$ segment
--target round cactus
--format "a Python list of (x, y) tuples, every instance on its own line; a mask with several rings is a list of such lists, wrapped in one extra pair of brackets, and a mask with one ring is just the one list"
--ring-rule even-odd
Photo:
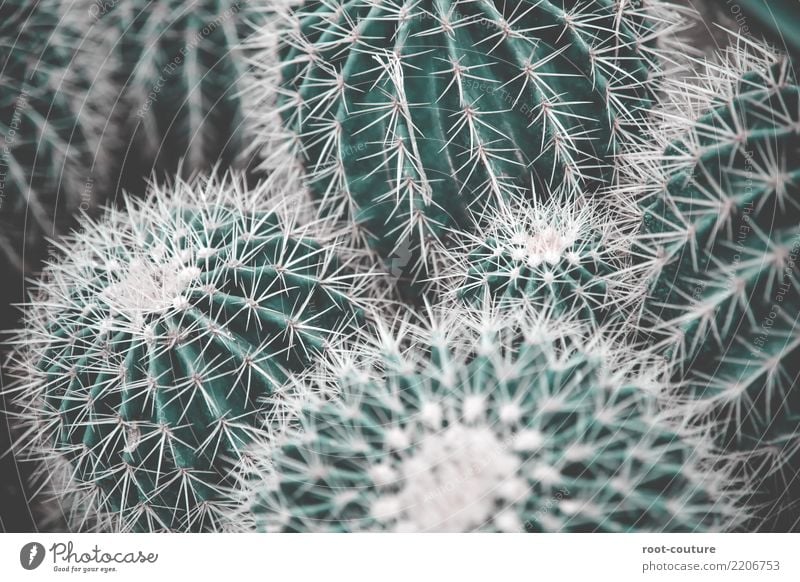
[(266, 168), (283, 164), (287, 149), (302, 159), (314, 193), (326, 211), (352, 221), (368, 244), (384, 258), (411, 247), (416, 268), (422, 268), (430, 240), (440, 238), (448, 227), (467, 225), (471, 211), (518, 192), (546, 192), (560, 186), (592, 192), (612, 179), (613, 154), (636, 137), (652, 92), (656, 51), (652, 46), (674, 13), (651, 1), (645, 10), (640, 2), (603, 0), (584, 2), (561, 0), (512, 2), (461, 0), (434, 2), (339, 0), (333, 2), (307, 1), (270, 15), (270, 24), (250, 42), (257, 51), (247, 118), (253, 118)]
[[(680, 435), (659, 415), (652, 390), (659, 386), (660, 369), (632, 365), (621, 357), (621, 351), (597, 337), (581, 337), (580, 330), (564, 331), (526, 319), (520, 327), (528, 332), (524, 342), (516, 342), (520, 328), (507, 332), (493, 323), (475, 327), (462, 336), (427, 330), (402, 339), (387, 334), (380, 373), (347, 366), (335, 374), (343, 397), (330, 401), (312, 399), (301, 409), (297, 428), (286, 432), (278, 444), (265, 449), (248, 468), (243, 511), (250, 521), (237, 517), (237, 522), (264, 531), (550, 531), (709, 531), (729, 528), (745, 514), (727, 495), (728, 475), (705, 468), (705, 436)], [(457, 312), (439, 324), (442, 331), (472, 327), (469, 318)], [(404, 351), (405, 339), (419, 347)]]
[(636, 178), (653, 190), (644, 198), (644, 224), (639, 238), (643, 254), (654, 268), (652, 292), (646, 303), (656, 336), (663, 336), (680, 365), (681, 396), (692, 416), (717, 423), (720, 442), (732, 450), (758, 453), (749, 461), (783, 476), (784, 482), (766, 496), (783, 496), (789, 483), (800, 484), (800, 396), (795, 381), (800, 373), (800, 346), (796, 319), (800, 306), (800, 270), (797, 259), (800, 248), (800, 165), (800, 87), (793, 80), (788, 62), (752, 58), (744, 74), (738, 66), (749, 61), (740, 54), (725, 73), (736, 80), (723, 82), (724, 91), (689, 90), (683, 84), (678, 91), (692, 111), (703, 105), (704, 113), (679, 117), (671, 110), (665, 115), (689, 127), (675, 127), (656, 136), (660, 153), (644, 154), (658, 161), (649, 180)]
[(623, 307), (632, 303), (636, 296), (636, 270), (626, 264), (626, 239), (621, 236), (620, 224), (616, 222), (622, 216), (614, 216), (586, 200), (556, 197), (546, 202), (502, 202), (485, 220), (485, 226), (475, 230), (481, 234), (459, 233), (460, 242), (441, 252), (442, 286), (446, 294), (468, 303), (481, 302), (488, 297), (498, 304), (516, 305), (521, 302), (571, 315), (582, 320), (599, 322), (621, 313)]
[(89, 210), (97, 201), (99, 188), (95, 188), (95, 167), (90, 135), (77, 112), (76, 79), (69, 67), (79, 44), (73, 30), (59, 24), (58, 4), (52, 1), (31, 2), (9, 0), (0, 4), (0, 44), (3, 48), (0, 64), (0, 133), (3, 141), (0, 153), (0, 251), (10, 264), (22, 270), (34, 269), (46, 248), (44, 241), (70, 226), (72, 215), (80, 209)]
[(122, 129), (109, 146), (116, 149), (118, 190), (142, 192), (151, 173), (169, 178), (179, 171), (185, 176), (208, 171), (217, 166), (223, 169), (245, 164), (241, 157), (245, 141), (242, 126), (241, 97), (244, 60), (237, 47), (248, 29), (241, 12), (242, 0), (127, 0), (123, 2), (80, 0), (65, 8), (65, 18), (78, 24), (86, 37), (101, 37), (107, 42), (102, 52), (88, 56), (88, 64), (94, 66), (117, 87), (118, 95), (109, 103), (108, 114)]
[(780, 50), (787, 50), (796, 54), (800, 52), (800, 27), (797, 22), (797, 3), (790, 0), (737, 0), (735, 5), (719, 0), (715, 0), (717, 4), (725, 4), (724, 8), (735, 19), (741, 34), (750, 35), (755, 32), (765, 36)]
[(179, 182), (172, 188), (156, 189), (144, 203), (129, 202), (127, 211), (110, 210), (100, 223), (85, 222), (83, 233), (61, 246), (63, 257), (47, 268), (37, 294), (25, 310), (25, 328), (15, 340), (21, 346), (11, 372), (21, 380), (11, 389), (28, 431), (17, 445), (35, 460), (45, 460), (41, 472), (46, 479), (55, 467), (68, 470), (67, 485), (56, 494), (73, 498), (68, 508), (73, 527), (141, 531), (214, 529), (230, 478), (229, 471), (252, 436), (268, 434), (262, 397), (279, 395), (292, 375), (306, 371), (331, 341), (339, 341), (363, 315), (358, 302), (365, 279), (350, 268), (356, 256), (337, 253), (338, 245), (319, 222), (302, 227), (282, 205), (298, 203), (273, 183), (266, 183), (248, 195), (238, 179)]

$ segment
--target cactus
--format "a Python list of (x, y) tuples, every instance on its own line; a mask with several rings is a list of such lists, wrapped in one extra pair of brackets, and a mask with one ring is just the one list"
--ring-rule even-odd
[(73, 528), (134, 531), (195, 531), (215, 529), (233, 464), (250, 438), (269, 434), (262, 398), (285, 393), (288, 380), (310, 368), (331, 341), (340, 341), (362, 317), (360, 304), (366, 279), (353, 270), (358, 255), (347, 255), (321, 222), (301, 226), (287, 205), (297, 206), (300, 199), (274, 180), (248, 194), (237, 177), (181, 182), (170, 188), (156, 188), (145, 202), (128, 201), (126, 210), (110, 210), (101, 222), (84, 222), (84, 232), (60, 246), (63, 257), (48, 267), (25, 314), (26, 327), (16, 338), (19, 349), (11, 372), (20, 380), (8, 392), (15, 395), (25, 433), (17, 444), (21, 452), (44, 462), (40, 473), (61, 488), (55, 494), (71, 498), (68, 509)]
[(45, 239), (66, 231), (75, 212), (92, 208), (98, 199), (91, 136), (77, 112), (77, 80), (68, 66), (78, 50), (75, 31), (59, 24), (58, 5), (51, 1), (34, 2), (9, 0), (0, 3), (0, 44), (3, 48), (0, 66), (0, 131), (3, 141), (0, 153), (0, 252), (10, 265), (24, 271), (31, 271), (46, 252)]
[(672, 94), (687, 103), (689, 114), (664, 113), (666, 118), (682, 120), (677, 125), (656, 135), (656, 150), (640, 157), (657, 160), (649, 180), (636, 175), (636, 180), (652, 190), (643, 195), (644, 219), (640, 240), (642, 257), (653, 266), (652, 292), (646, 303), (654, 335), (664, 337), (675, 359), (681, 363), (679, 402), (687, 406), (689, 416), (716, 423), (720, 444), (742, 456), (769, 481), (779, 476), (771, 491), (762, 491), (764, 502), (780, 497), (800, 485), (800, 395), (794, 382), (800, 372), (800, 355), (796, 317), (800, 307), (800, 282), (797, 258), (800, 247), (800, 165), (800, 92), (787, 61), (773, 58), (766, 52), (748, 57), (736, 48), (734, 57), (718, 69), (726, 75), (712, 92), (707, 86), (694, 90), (684, 83)]
[(599, 205), (586, 200), (572, 200), (567, 196), (559, 196), (545, 202), (501, 202), (487, 219), (486, 226), (474, 230), (480, 234), (459, 233), (459, 243), (441, 251), (442, 286), (445, 293), (467, 303), (481, 302), (488, 297), (498, 304), (512, 308), (521, 301), (543, 309), (551, 309), (586, 321), (607, 322), (611, 316), (617, 317), (637, 298), (637, 269), (626, 264), (627, 240), (622, 235), (621, 214), (616, 212), (614, 217)]
[(241, 13), (242, 0), (128, 0), (117, 2), (94, 0), (80, 0), (67, 6), (65, 18), (80, 23), (86, 35), (107, 39), (102, 54), (89, 55), (89, 65), (100, 69), (100, 75), (116, 85), (118, 93), (110, 106), (108, 115), (122, 128), (121, 135), (109, 146), (116, 148), (116, 158), (122, 167), (116, 168), (117, 188), (142, 193), (146, 187), (145, 179), (152, 173), (168, 178), (179, 172), (186, 177), (218, 167), (222, 170), (247, 164), (241, 157), (246, 135), (242, 128), (241, 97), (244, 62), (238, 46), (248, 29)]
[[(741, 34), (749, 35), (755, 32), (766, 37), (775, 44), (776, 48), (800, 54), (800, 27), (797, 23), (797, 2), (793, 0), (738, 0), (734, 6), (728, 3), (726, 7), (737, 23)], [(723, 0), (715, 0), (719, 3), (723, 3)]]
[(355, 223), (357, 235), (385, 259), (409, 246), (413, 251), (415, 275), (427, 265), (427, 248), (449, 228), (469, 226), (469, 213), (523, 191), (540, 196), (556, 187), (591, 192), (613, 180), (613, 155), (636, 138), (657, 76), (655, 40), (672, 25), (675, 12), (651, 1), (647, 9), (629, 0), (558, 0), (511, 2), (480, 0), (405, 1), (337, 0), (333, 2), (308, 1), (291, 8), (271, 9), (270, 24), (250, 41), (257, 52), (248, 108), (266, 168), (283, 165), (287, 150), (301, 158), (323, 211)]
[[(525, 316), (512, 326), (489, 319), (482, 322), (455, 311), (430, 328), (404, 335), (383, 332), (381, 372), (346, 364), (333, 372), (343, 397), (334, 400), (308, 399), (294, 427), (269, 446), (256, 449), (244, 473), (243, 505), (232, 522), (263, 531), (527, 531), (531, 532), (624, 531), (709, 531), (730, 528), (747, 513), (724, 488), (733, 483), (724, 469), (709, 472), (705, 435), (678, 434), (658, 413), (653, 391), (660, 386), (660, 367), (636, 366), (602, 336), (583, 335), (581, 328), (560, 330), (554, 320)], [(522, 329), (527, 333), (523, 342), (516, 342)]]

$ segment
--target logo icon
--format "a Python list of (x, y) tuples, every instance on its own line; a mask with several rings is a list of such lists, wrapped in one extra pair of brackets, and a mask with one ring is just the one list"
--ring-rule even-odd
[(25, 570), (33, 570), (41, 565), (45, 557), (45, 549), (42, 544), (35, 542), (30, 542), (23, 546), (20, 552), (20, 563)]

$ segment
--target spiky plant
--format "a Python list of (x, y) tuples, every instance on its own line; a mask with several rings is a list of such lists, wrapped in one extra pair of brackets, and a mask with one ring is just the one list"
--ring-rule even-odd
[(645, 220), (639, 237), (643, 258), (654, 267), (652, 293), (645, 305), (653, 322), (651, 330), (662, 337), (681, 367), (679, 395), (691, 416), (718, 423), (719, 441), (729, 449), (747, 453), (748, 461), (780, 477), (766, 498), (781, 497), (800, 486), (800, 391), (796, 390), (800, 364), (800, 337), (796, 320), (800, 307), (800, 274), (797, 261), (800, 244), (800, 92), (788, 62), (750, 48), (750, 57), (738, 47), (729, 60), (716, 70), (725, 75), (703, 85), (683, 84), (669, 92), (674, 102), (664, 114), (664, 129), (656, 133), (654, 151), (645, 151), (636, 161), (637, 175), (633, 178), (646, 189), (641, 192)]
[(141, 193), (145, 188), (145, 179), (155, 172), (158, 177), (170, 177), (179, 171), (185, 176), (208, 171), (217, 165), (223, 169), (244, 165), (241, 155), (246, 139), (242, 121), (240, 91), (245, 62), (237, 47), (249, 30), (242, 13), (242, 0), (126, 0), (118, 2), (99, 2), (95, 0), (65, 1), (65, 19), (76, 23), (85, 35), (106, 39), (102, 54), (89, 55), (87, 60), (116, 85), (118, 94), (109, 107), (109, 115), (122, 129), (118, 143), (112, 143), (120, 168), (116, 168), (117, 187)]
[[(727, 496), (726, 470), (710, 471), (703, 463), (707, 443), (701, 435), (680, 435), (658, 414), (654, 394), (660, 382), (660, 368), (634, 364), (600, 335), (583, 335), (581, 328), (559, 328), (553, 319), (524, 317), (511, 326), (488, 317), (482, 322), (458, 310), (427, 329), (404, 327), (396, 334), (384, 331), (378, 344), (382, 357), (377, 371), (347, 362), (332, 372), (342, 397), (332, 400), (309, 399), (298, 415), (298, 425), (275, 443), (255, 453), (245, 473), (244, 508), (237, 513), (235, 523), (264, 531), (531, 531), (710, 531), (728, 528), (745, 514)], [(518, 342), (521, 329), (526, 332), (524, 341)]]
[(445, 295), (472, 305), (490, 297), (494, 303), (512, 308), (519, 303), (527, 303), (541, 309), (552, 310), (584, 320), (596, 322), (607, 321), (610, 315), (619, 316), (634, 302), (642, 285), (637, 285), (637, 269), (626, 263), (628, 241), (621, 235), (626, 230), (620, 222), (623, 213), (609, 211), (587, 199), (573, 199), (569, 196), (557, 196), (545, 202), (517, 200), (499, 203), (496, 209), (485, 218), (483, 226), (456, 236), (457, 243), (439, 251), (441, 267), (440, 288)]
[(21, 411), (20, 453), (41, 463), (40, 475), (60, 488), (53, 492), (64, 500), (72, 528), (129, 531), (194, 531), (215, 529), (230, 478), (229, 471), (251, 438), (268, 436), (274, 428), (261, 424), (267, 412), (261, 398), (283, 394), (288, 380), (310, 368), (331, 341), (341, 341), (359, 320), (366, 278), (354, 271), (356, 256), (348, 253), (322, 223), (298, 224), (300, 197), (288, 186), (269, 181), (248, 194), (238, 178), (178, 182), (171, 188), (155, 188), (145, 202), (128, 201), (126, 210), (110, 210), (100, 222), (84, 222), (82, 232), (60, 246), (61, 257), (47, 267), (37, 292), (25, 309), (25, 327), (16, 338), (18, 350), (10, 372), (19, 380), (9, 389)]
[(758, 33), (763, 35), (774, 44), (776, 48), (800, 54), (800, 26), (797, 21), (798, 2), (791, 0), (739, 0), (734, 4), (720, 0), (714, 0), (718, 4), (723, 4), (736, 21), (742, 34)]
[(554, 0), (513, 2), (482, 0), (405, 1), (339, 0), (277, 3), (269, 7), (268, 25), (250, 41), (256, 52), (248, 110), (258, 135), (255, 141), (268, 168), (284, 163), (286, 151), (302, 160), (316, 196), (325, 211), (353, 222), (359, 235), (385, 259), (410, 247), (414, 259), (408, 272), (423, 268), (430, 242), (440, 238), (447, 228), (470, 225), (469, 213), (520, 191), (541, 195), (557, 187), (590, 192), (613, 179), (612, 156), (636, 137), (657, 76), (655, 40), (671, 27), (674, 12), (658, 2), (639, 3), (626, 0)]
[(100, 197), (96, 182), (92, 140), (79, 111), (78, 82), (70, 65), (79, 48), (79, 39), (73, 29), (59, 24), (58, 3), (50, 0), (36, 2), (10, 0), (0, 3), (0, 88), (0, 135), (3, 141), (0, 153), (0, 251), (11, 265), (21, 270), (33, 269), (46, 251), (45, 239), (66, 231), (77, 210), (90, 210)]

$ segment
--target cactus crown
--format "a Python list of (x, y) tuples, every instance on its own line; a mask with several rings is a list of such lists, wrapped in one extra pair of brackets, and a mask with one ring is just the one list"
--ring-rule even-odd
[[(248, 468), (257, 475), (243, 495), (246, 515), (257, 529), (272, 531), (704, 531), (725, 528), (743, 515), (723, 493), (728, 475), (708, 471), (700, 460), (704, 438), (678, 434), (658, 415), (653, 392), (661, 384), (659, 367), (632, 366), (601, 336), (584, 337), (580, 329), (558, 329), (553, 319), (529, 318), (514, 327), (488, 320), (477, 322), (462, 314), (431, 328), (414, 330), (406, 339), (413, 348), (403, 349), (403, 337), (385, 333), (380, 374), (348, 366), (336, 373), (343, 397), (332, 401), (312, 400), (304, 405), (296, 428), (262, 452), (261, 460)], [(525, 341), (517, 341), (525, 329)]]
[(298, 197), (285, 193), (274, 182), (262, 184), (249, 198), (238, 178), (178, 182), (173, 188), (157, 188), (144, 203), (129, 202), (127, 211), (110, 210), (100, 223), (87, 223), (86, 231), (61, 247), (64, 258), (48, 267), (34, 301), (26, 307), (26, 329), (16, 338), (20, 348), (13, 371), (20, 380), (14, 389), (28, 435), (31, 456), (44, 457), (43, 475), (55, 466), (68, 471), (66, 493), (74, 498), (68, 508), (74, 527), (148, 531), (168, 530), (191, 531), (215, 529), (232, 467), (247, 442), (272, 430), (262, 422), (266, 412), (261, 398), (281, 394), (291, 375), (305, 372), (330, 341), (340, 341), (362, 314), (357, 301), (366, 279), (352, 271), (353, 262), (321, 223), (302, 226), (283, 204), (297, 205)]
[[(418, 259), (427, 258), (426, 247), (449, 227), (469, 225), (468, 208), (479, 212), (485, 205), (521, 192), (547, 192), (560, 186), (592, 192), (612, 179), (612, 156), (637, 135), (649, 100), (656, 71), (654, 41), (670, 23), (670, 12), (660, 13), (661, 4), (610, 0), (501, 2), (493, 0), (392, 1), (338, 0), (334, 2), (309, 1), (277, 12), (278, 36), (270, 26), (254, 36), (253, 47), (260, 48), (251, 93), (251, 115), (259, 129), (258, 143), (269, 167), (272, 154), (284, 158), (286, 149), (303, 158), (316, 196), (330, 213), (353, 220), (373, 248), (386, 259), (410, 240)], [(274, 37), (285, 39), (274, 47)]]
[(458, 233), (459, 242), (440, 252), (441, 287), (446, 294), (470, 303), (483, 301), (488, 295), (495, 303), (512, 305), (521, 302), (571, 315), (583, 320), (599, 322), (612, 314), (619, 315), (623, 307), (634, 302), (637, 270), (626, 264), (627, 241), (620, 234), (625, 230), (621, 214), (604, 210), (600, 205), (584, 199), (573, 199), (569, 196), (555, 196), (546, 202), (517, 200), (498, 204), (496, 209), (484, 217), (484, 224), (477, 230), (480, 234)]

